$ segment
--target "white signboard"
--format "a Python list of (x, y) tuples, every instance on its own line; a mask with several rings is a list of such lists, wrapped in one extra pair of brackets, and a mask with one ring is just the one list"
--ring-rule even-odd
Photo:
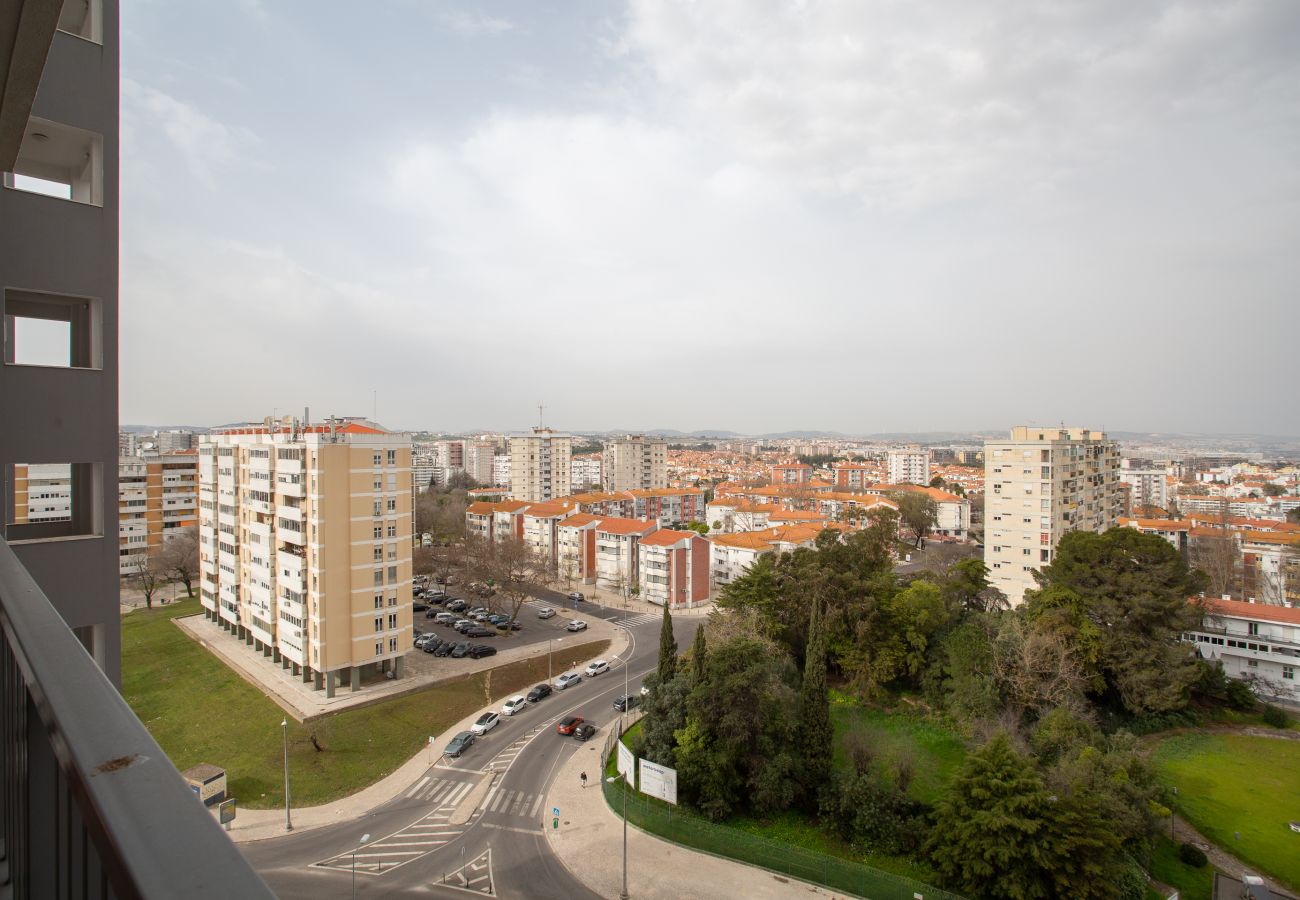
[(620, 739), (617, 745), (618, 758), (617, 756), (617, 771), (624, 775), (632, 787), (635, 787), (636, 769), (636, 759), (634, 755), (625, 745)]
[(677, 805), (677, 775), (675, 769), (658, 765), (643, 758), (639, 760), (640, 768), (639, 791)]

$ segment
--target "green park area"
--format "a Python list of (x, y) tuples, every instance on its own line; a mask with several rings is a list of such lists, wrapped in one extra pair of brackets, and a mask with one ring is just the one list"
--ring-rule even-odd
[(1163, 781), (1177, 789), (1177, 811), (1207, 838), (1247, 863), (1286, 883), (1293, 890), (1300, 889), (1300, 833), (1291, 830), (1288, 823), (1300, 820), (1300, 741), (1230, 733), (1178, 733), (1159, 742), (1151, 757)]
[[(179, 770), (207, 762), (227, 769), (229, 792), (246, 808), (274, 808), (283, 805), (283, 710), (189, 637), (171, 619), (201, 613), (197, 599), (148, 610), (136, 610), (122, 618), (122, 691), (126, 700)], [(461, 719), (488, 704), (546, 678), (547, 660), (543, 657), (511, 663), (376, 704), (335, 713), (301, 725), (289, 718), (289, 763), (294, 806), (310, 806), (337, 800), (382, 779)], [(579, 659), (599, 655), (609, 642), (601, 641), (571, 647)]]

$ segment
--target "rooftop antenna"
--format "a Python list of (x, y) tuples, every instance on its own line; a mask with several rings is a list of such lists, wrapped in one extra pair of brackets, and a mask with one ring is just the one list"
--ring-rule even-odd
[(539, 402), (538, 406), (539, 416), (539, 429), (544, 428), (544, 420), (543, 418), (544, 404)]

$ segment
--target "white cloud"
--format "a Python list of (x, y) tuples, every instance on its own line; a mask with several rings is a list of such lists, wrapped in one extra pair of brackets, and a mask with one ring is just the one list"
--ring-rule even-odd
[(465, 36), (495, 36), (512, 30), (516, 27), (514, 23), (506, 19), (489, 15), (480, 11), (446, 10), (438, 14), (439, 21), (453, 32)]
[[(209, 187), (215, 186), (216, 178), (238, 164), (250, 165), (249, 155), (259, 143), (256, 135), (248, 129), (223, 123), (207, 115), (197, 107), (160, 90), (124, 77), (122, 81), (122, 127), (124, 144), (137, 150), (154, 143), (154, 136), (161, 134), (183, 160), (191, 175)], [(132, 154), (127, 154), (127, 162), (132, 163)]]

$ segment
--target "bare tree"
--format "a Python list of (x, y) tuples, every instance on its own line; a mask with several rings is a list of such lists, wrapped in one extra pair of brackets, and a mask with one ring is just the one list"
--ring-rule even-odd
[(1083, 704), (1084, 677), (1082, 668), (1067, 640), (1058, 633), (1028, 625), (1019, 616), (1005, 616), (994, 642), (993, 673), (1005, 696), (1022, 709), (1042, 713), (1059, 706), (1078, 708)]
[(1217, 596), (1234, 593), (1234, 588), (1240, 588), (1241, 555), (1234, 534), (1229, 527), (1229, 506), (1226, 498), (1220, 505), (1219, 524), (1213, 535), (1195, 535), (1190, 548), (1191, 564), (1204, 571), (1209, 578), (1211, 592)]
[(193, 596), (193, 581), (197, 578), (199, 569), (199, 540), (196, 528), (191, 527), (179, 530), (176, 534), (165, 539), (162, 547), (157, 555), (157, 563), (161, 571), (168, 577), (178, 580), (184, 585), (187, 597)]
[(524, 603), (549, 581), (550, 568), (549, 561), (518, 538), (511, 537), (494, 543), (471, 537), (466, 542), (466, 567), (474, 578), (496, 592), (497, 601), (493, 605), (502, 606), (512, 619), (516, 619)]
[(156, 554), (151, 554), (143, 557), (138, 560), (128, 578), (131, 585), (143, 593), (147, 609), (152, 609), (154, 594), (166, 583), (166, 573), (160, 564)]
[(919, 492), (911, 491), (899, 491), (890, 498), (898, 505), (900, 520), (914, 535), (914, 545), (918, 550), (926, 537), (938, 523), (937, 505), (931, 498)]

